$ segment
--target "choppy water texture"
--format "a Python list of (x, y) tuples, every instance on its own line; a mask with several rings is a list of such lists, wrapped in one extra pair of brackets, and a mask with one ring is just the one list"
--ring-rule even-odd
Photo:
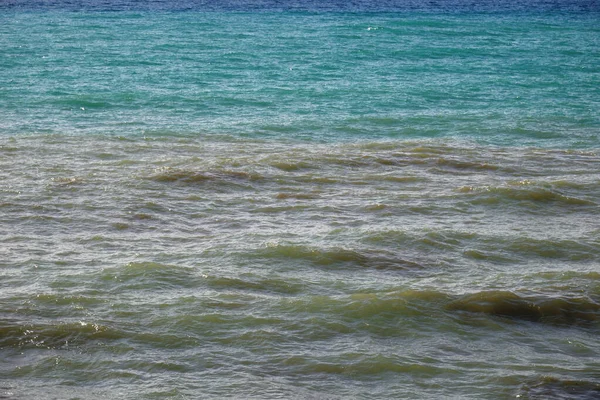
[(183, 2), (12, 2), (0, 6), (0, 399), (309, 398), (454, 398), (597, 399), (600, 395), (600, 223), (600, 11), (594, 2), (472, 3), (458, 1), (430, 4), (393, 1), (340, 3), (223, 2), (218, 5)]

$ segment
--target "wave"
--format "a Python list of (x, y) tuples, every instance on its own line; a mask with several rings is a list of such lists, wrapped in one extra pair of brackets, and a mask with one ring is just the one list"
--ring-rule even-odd
[(321, 266), (332, 266), (353, 265), (366, 268), (396, 270), (401, 270), (414, 271), (426, 268), (417, 262), (399, 257), (394, 253), (378, 250), (355, 250), (338, 247), (327, 248), (323, 248), (300, 245), (296, 245), (274, 244), (258, 251), (255, 255), (259, 257), (265, 257), (269, 259), (293, 259), (303, 261), (307, 261), (314, 265)]
[(540, 272), (533, 275), (535, 277), (540, 277), (551, 281), (555, 281), (559, 282), (567, 280), (575, 279), (580, 280), (588, 280), (592, 282), (600, 282), (600, 272), (592, 271), (587, 272), (569, 271), (559, 271), (557, 272), (551, 271), (547, 272)]
[(520, 235), (485, 235), (469, 231), (455, 230), (423, 231), (417, 232), (403, 230), (388, 229), (384, 230), (370, 230), (363, 233), (361, 240), (365, 243), (371, 245), (400, 247), (421, 253), (441, 250), (447, 253), (453, 253), (472, 259), (503, 263), (512, 263), (529, 260), (536, 258), (552, 259), (579, 262), (598, 259), (597, 249), (598, 243), (594, 238), (566, 239), (552, 237), (541, 239)]
[(508, 291), (484, 291), (460, 296), (449, 303), (446, 308), (451, 311), (462, 311), (485, 314), (522, 320), (562, 325), (571, 325), (584, 324), (600, 321), (600, 304), (587, 297), (580, 297), (524, 296)]
[[(584, 261), (597, 259), (598, 256), (595, 244), (582, 240), (540, 239), (536, 239), (524, 237), (517, 237), (517, 238), (506, 240), (499, 242), (503, 245), (502, 249), (510, 254), (518, 255), (522, 258), (527, 259), (532, 256), (559, 259), (570, 261)], [(494, 240), (490, 238), (486, 241)]]
[(81, 321), (75, 322), (41, 323), (33, 323), (19, 324), (13, 321), (0, 320), (0, 348), (14, 347), (19, 348), (29, 348), (34, 347), (50, 349), (66, 349), (83, 345), (91, 341), (119, 340), (127, 335), (125, 333), (98, 323)]
[(418, 363), (408, 363), (397, 356), (384, 355), (379, 354), (372, 356), (363, 356), (341, 363), (311, 362), (307, 362), (301, 370), (305, 373), (316, 373), (341, 374), (351, 376), (361, 376), (378, 375), (386, 373), (407, 374), (412, 374), (431, 377), (445, 373), (456, 372), (450, 368), (443, 368), (435, 366)]
[(481, 162), (471, 161), (445, 157), (446, 158), (441, 157), (437, 159), (436, 164), (438, 166), (450, 169), (456, 171), (466, 170), (481, 171), (479, 170), (488, 171), (496, 171), (500, 169), (500, 167), (496, 165), (489, 164), (488, 162)]
[(168, 167), (157, 168), (155, 173), (144, 178), (161, 183), (180, 183), (189, 185), (200, 184), (207, 182), (228, 183), (245, 183), (262, 179), (260, 175), (242, 171), (225, 170), (205, 171), (201, 171), (190, 169), (183, 169)]
[(289, 199), (302, 200), (310, 200), (318, 198), (318, 194), (314, 193), (310, 193), (300, 192), (296, 193), (286, 192), (281, 192), (276, 195), (276, 199), (283, 200)]
[(595, 400), (600, 398), (600, 382), (596, 382), (587, 380), (573, 380), (556, 378), (556, 377), (545, 376), (527, 383), (522, 386), (519, 397), (534, 399), (557, 399), (555, 400), (566, 399)]
[(464, 186), (457, 189), (457, 192), (471, 195), (473, 197), (470, 201), (471, 204), (478, 205), (492, 205), (501, 203), (507, 200), (530, 203), (534, 204), (539, 203), (550, 203), (559, 204), (567, 206), (597, 206), (596, 202), (584, 198), (580, 198), (563, 194), (556, 191), (540, 187), (529, 187), (525, 188), (521, 187), (480, 187)]
[(366, 323), (375, 318), (380, 325), (384, 320), (395, 321), (400, 318), (408, 327), (412, 323), (418, 324), (421, 318), (432, 318), (440, 321), (447, 317), (458, 318), (460, 322), (466, 317), (464, 313), (485, 315), (491, 317), (505, 318), (510, 320), (532, 322), (557, 326), (575, 326), (591, 328), (596, 327), (600, 321), (600, 304), (589, 297), (553, 294), (523, 295), (508, 291), (484, 291), (462, 295), (452, 294), (435, 290), (406, 290), (386, 292), (358, 293), (348, 296), (316, 296), (286, 299), (282, 304), (283, 309), (299, 314), (310, 313), (325, 315), (335, 315), (349, 321), (362, 321)]
[(158, 284), (162, 289), (169, 288), (184, 288), (197, 287), (201, 283), (200, 278), (194, 269), (184, 267), (169, 265), (153, 262), (130, 262), (124, 266), (104, 269), (101, 274), (101, 279), (106, 282), (116, 282), (117, 286), (111, 285), (112, 290), (134, 289), (132, 288), (140, 289), (155, 290)]
[(525, 261), (537, 258), (560, 260), (577, 262), (597, 260), (596, 244), (592, 241), (586, 240), (570, 240), (554, 238), (539, 239), (521, 236), (510, 237), (489, 235), (491, 236), (478, 236), (460, 243), (457, 250), (462, 246), (466, 249), (462, 250), (464, 256), (475, 259), (503, 262), (510, 262)]
[(84, 182), (84, 179), (81, 177), (53, 177), (50, 181), (58, 186), (67, 186), (71, 185), (80, 184)]
[(281, 170), (287, 172), (292, 172), (302, 170), (315, 168), (313, 167), (315, 166), (305, 161), (286, 161), (278, 160), (276, 161), (269, 161), (269, 165), (273, 167)]
[(209, 276), (205, 279), (208, 286), (215, 289), (255, 291), (280, 294), (281, 295), (293, 295), (301, 293), (303, 290), (303, 285), (298, 282), (292, 282), (288, 280), (269, 278), (264, 279), (259, 277), (253, 278), (249, 277), (245, 277), (245, 279), (230, 277)]
[(311, 314), (316, 314), (326, 318), (340, 319), (352, 325), (356, 322), (365, 323), (373, 319), (377, 319), (380, 325), (385, 320), (396, 320), (403, 317), (417, 317), (421, 316), (428, 317), (433, 313), (440, 315), (442, 310), (439, 305), (447, 303), (452, 299), (448, 294), (433, 290), (408, 290), (404, 291), (358, 293), (348, 296), (333, 296), (317, 295), (286, 299), (282, 302), (281, 308), (285, 311), (300, 315)]
[[(258, 351), (264, 345), (297, 345), (298, 340), (305, 342), (326, 340), (347, 335), (366, 334), (381, 338), (423, 335), (445, 329), (456, 333), (456, 323), (472, 323), (474, 314), (515, 323), (539, 323), (557, 328), (572, 327), (583, 329), (596, 329), (600, 320), (600, 304), (590, 298), (543, 294), (528, 295), (499, 291), (485, 291), (461, 295), (447, 293), (437, 290), (399, 290), (343, 295), (303, 295), (303, 283), (297, 282), (288, 283), (279, 279), (261, 279), (208, 277), (208, 288), (219, 291), (224, 289), (232, 292), (199, 297), (194, 295), (169, 300), (165, 303), (137, 305), (133, 311), (129, 304), (115, 304), (112, 308), (112, 321), (69, 320), (24, 322), (0, 317), (0, 349), (27, 349), (36, 348), (66, 350), (73, 349), (83, 350), (98, 346), (111, 345), (115, 351), (130, 351), (140, 345), (169, 349), (192, 349), (208, 341), (226, 346), (248, 346)], [(385, 358), (348, 359), (345, 370), (367, 375), (384, 371), (397, 371), (420, 367), (412, 364), (387, 362)], [(545, 382), (535, 383), (526, 389), (534, 393), (565, 389), (573, 390), (570, 383)], [(320, 372), (346, 373), (334, 366), (328, 371), (327, 362), (305, 363), (298, 361), (299, 368), (324, 369)], [(243, 290), (276, 294), (264, 297), (261, 293), (242, 294)], [(585, 390), (594, 393), (596, 386), (584, 385)]]

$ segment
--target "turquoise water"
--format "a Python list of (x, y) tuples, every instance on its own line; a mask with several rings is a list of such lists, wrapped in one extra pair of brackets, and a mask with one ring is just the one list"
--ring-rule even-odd
[(521, 398), (534, 399), (597, 398), (600, 394), (600, 232), (598, 203), (600, 198), (600, 11), (595, 3), (550, 1), (527, 4), (373, 2), (336, 3), (223, 2), (218, 5), (195, 2), (28, 2), (16, 1), (0, 4), (0, 397), (11, 399), (304, 398)]
[(8, 134), (38, 133), (122, 135), (193, 135), (199, 133), (220, 133), (255, 137), (298, 138), (322, 141), (456, 137), (478, 140), (487, 144), (580, 147), (597, 146), (600, 84), (598, 14), (482, 14), (261, 12), (92, 12), (6, 12), (2, 17), (2, 69), (0, 102), (3, 112), (2, 130)]

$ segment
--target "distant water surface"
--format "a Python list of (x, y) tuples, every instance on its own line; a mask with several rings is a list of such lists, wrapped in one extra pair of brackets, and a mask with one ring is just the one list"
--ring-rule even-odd
[(332, 398), (597, 399), (600, 395), (600, 212), (600, 9), (597, 3), (580, 1), (490, 2), (369, 2), (132, 2), (10, 1), (0, 3), (0, 397), (9, 399)]

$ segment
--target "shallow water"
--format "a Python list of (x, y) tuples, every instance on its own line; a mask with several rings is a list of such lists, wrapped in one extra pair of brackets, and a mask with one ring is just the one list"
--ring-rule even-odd
[(191, 398), (596, 398), (600, 395), (598, 334), (600, 327), (599, 127), (600, 75), (598, 8), (578, 2), (536, 2), (528, 9), (509, 2), (475, 7), (464, 2), (425, 6), (397, 2), (345, 5), (225, 3), (220, 7), (188, 3), (136, 5), (124, 2), (93, 3), (85, 7), (58, 1), (39, 6), (17, 2), (0, 6), (0, 116), (0, 397), (12, 399)]

